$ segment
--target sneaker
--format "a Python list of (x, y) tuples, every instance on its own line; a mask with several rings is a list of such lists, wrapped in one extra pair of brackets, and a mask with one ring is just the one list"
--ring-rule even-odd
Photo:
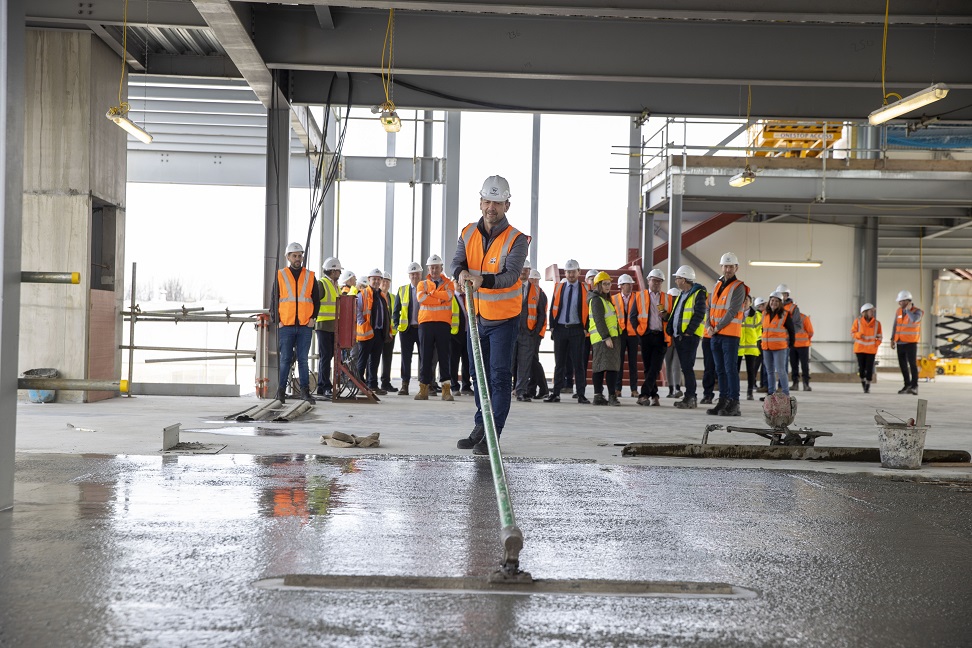
[(714, 396), (705, 396), (700, 400), (697, 402), (700, 404), (706, 405), (714, 403), (713, 402)]
[(591, 401), (584, 396), (582, 395), (581, 395), (577, 397), (577, 402), (580, 404), (590, 404)]
[(714, 407), (706, 410), (706, 414), (711, 415), (719, 415), (727, 407), (728, 399), (720, 397)]
[(483, 426), (477, 425), (471, 432), (468, 437), (460, 439), (457, 443), (457, 449), (470, 449), (485, 438), (485, 430)]
[(592, 404), (596, 406), (607, 405), (608, 403), (607, 399), (601, 394), (595, 394), (593, 398)]
[(698, 404), (696, 397), (686, 397), (682, 400), (678, 401), (674, 403), (674, 407), (681, 409), (696, 409)]

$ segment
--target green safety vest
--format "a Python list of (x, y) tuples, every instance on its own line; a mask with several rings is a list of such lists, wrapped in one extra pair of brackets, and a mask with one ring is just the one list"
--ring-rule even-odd
[[(598, 294), (597, 297), (601, 299), (604, 304), (605, 316), (604, 314), (605, 323), (609, 331), (610, 337), (619, 337), (619, 332), (618, 319), (616, 309), (611, 301)], [(592, 311), (589, 315), (589, 324), (590, 342), (592, 345), (601, 341), (603, 339), (598, 332), (594, 320)]]
[[(694, 312), (694, 298), (690, 298), (686, 303), (682, 311), (682, 319), (676, 330), (676, 333), (685, 333)], [(704, 325), (701, 321), (694, 332), (697, 337), (702, 337), (704, 333)], [(676, 312), (679, 301), (683, 298), (682, 293), (676, 298), (672, 308), (672, 312)], [(688, 297), (693, 297), (696, 292), (691, 292)]]
[(757, 343), (761, 336), (762, 330), (762, 314), (758, 311), (754, 311), (753, 315), (745, 318), (741, 326), (741, 334), (738, 355), (743, 357), (748, 355), (755, 356), (760, 355), (760, 350)]
[(450, 331), (452, 335), (456, 335), (458, 333), (460, 321), (459, 311), (460, 309), (459, 304), (457, 298), (453, 295), (452, 304), (452, 316), (451, 327)]
[(322, 296), (317, 321), (327, 321), (336, 319), (336, 308), (338, 293), (336, 286), (331, 282), (330, 278), (325, 275), (319, 280), (322, 287)]
[(408, 317), (408, 308), (410, 300), (410, 290), (411, 284), (407, 284), (402, 286), (398, 289), (397, 298), (400, 305), (400, 320), (397, 328), (399, 332), (403, 332), (407, 330), (409, 326)]

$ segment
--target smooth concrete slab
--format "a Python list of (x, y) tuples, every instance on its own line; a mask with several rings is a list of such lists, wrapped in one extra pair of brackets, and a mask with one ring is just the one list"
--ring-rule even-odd
[(501, 560), (498, 521), (488, 462), (483, 458), (338, 458), (304, 454), (196, 456), (19, 454), (14, 511), (0, 514), (0, 646), (648, 646), (961, 646), (972, 636), (972, 502), (967, 487), (781, 470), (679, 468), (566, 461), (514, 459), (506, 466), (518, 523), (526, 537), (520, 565), (536, 578), (724, 583), (756, 592), (751, 598), (564, 596), (408, 591), (281, 591), (257, 587), (258, 581), (294, 574), (485, 579)]

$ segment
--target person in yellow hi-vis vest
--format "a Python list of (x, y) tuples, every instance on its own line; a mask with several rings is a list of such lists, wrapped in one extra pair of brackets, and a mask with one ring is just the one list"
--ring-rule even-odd
[[(592, 378), (594, 393), (592, 405), (603, 405), (620, 406), (617, 390), (617, 374), (621, 367), (620, 348), (620, 336), (617, 312), (610, 297), (611, 279), (607, 272), (600, 271), (593, 279), (589, 299), (589, 317), (588, 328), (593, 356), (592, 369)], [(604, 399), (603, 390), (605, 381), (608, 386), (608, 398)]]
[(760, 350), (759, 344), (762, 332), (762, 313), (756, 310), (753, 305), (753, 298), (747, 294), (745, 301), (745, 307), (738, 356), (738, 368), (740, 369), (745, 360), (747, 379), (747, 400), (754, 400), (753, 394), (759, 370)]
[(899, 365), (904, 381), (904, 387), (897, 392), (900, 394), (918, 394), (917, 346), (920, 340), (921, 326), (923, 311), (915, 306), (912, 300), (912, 295), (908, 290), (903, 290), (898, 293), (897, 299), (899, 307), (894, 320), (891, 339), (891, 348), (897, 350)]
[(279, 370), (276, 397), (282, 404), (285, 400), (286, 387), (292, 364), (296, 358), (301, 399), (313, 402), (309, 387), (308, 355), (320, 305), (320, 284), (316, 281), (314, 273), (303, 266), (304, 252), (301, 243), (293, 242), (286, 247), (288, 266), (277, 271), (277, 279), (272, 288), (269, 314), (271, 321), (277, 325)]
[(315, 328), (317, 338), (319, 359), (318, 372), (318, 378), (316, 394), (328, 400), (332, 395), (332, 384), (330, 376), (331, 365), (334, 349), (334, 337), (336, 330), (336, 314), (337, 300), (340, 293), (337, 282), (343, 269), (339, 260), (334, 257), (330, 257), (324, 261), (320, 282), (321, 292), (321, 303)]

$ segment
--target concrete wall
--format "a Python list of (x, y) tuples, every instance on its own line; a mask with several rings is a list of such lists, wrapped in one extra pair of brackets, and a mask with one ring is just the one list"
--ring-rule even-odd
[[(120, 366), (121, 321), (116, 316), (121, 303), (123, 284), (124, 201), (126, 177), (126, 133), (104, 117), (108, 107), (118, 103), (118, 81), (121, 70), (119, 57), (91, 33), (28, 30), (26, 41), (24, 208), (22, 263), (23, 270), (80, 271), (81, 285), (25, 284), (22, 289), (19, 370), (53, 366), (66, 378), (117, 377)], [(91, 264), (92, 208), (97, 203), (119, 206), (115, 229), (116, 280), (114, 293), (92, 295), (90, 272)], [(90, 373), (90, 342), (93, 336), (103, 342), (97, 354), (97, 377)], [(85, 392), (59, 392), (59, 401), (88, 400)], [(91, 329), (92, 300), (102, 305), (96, 314), (97, 330)], [(113, 304), (115, 316), (105, 317), (106, 304)], [(112, 344), (116, 347), (108, 360), (105, 352)]]

